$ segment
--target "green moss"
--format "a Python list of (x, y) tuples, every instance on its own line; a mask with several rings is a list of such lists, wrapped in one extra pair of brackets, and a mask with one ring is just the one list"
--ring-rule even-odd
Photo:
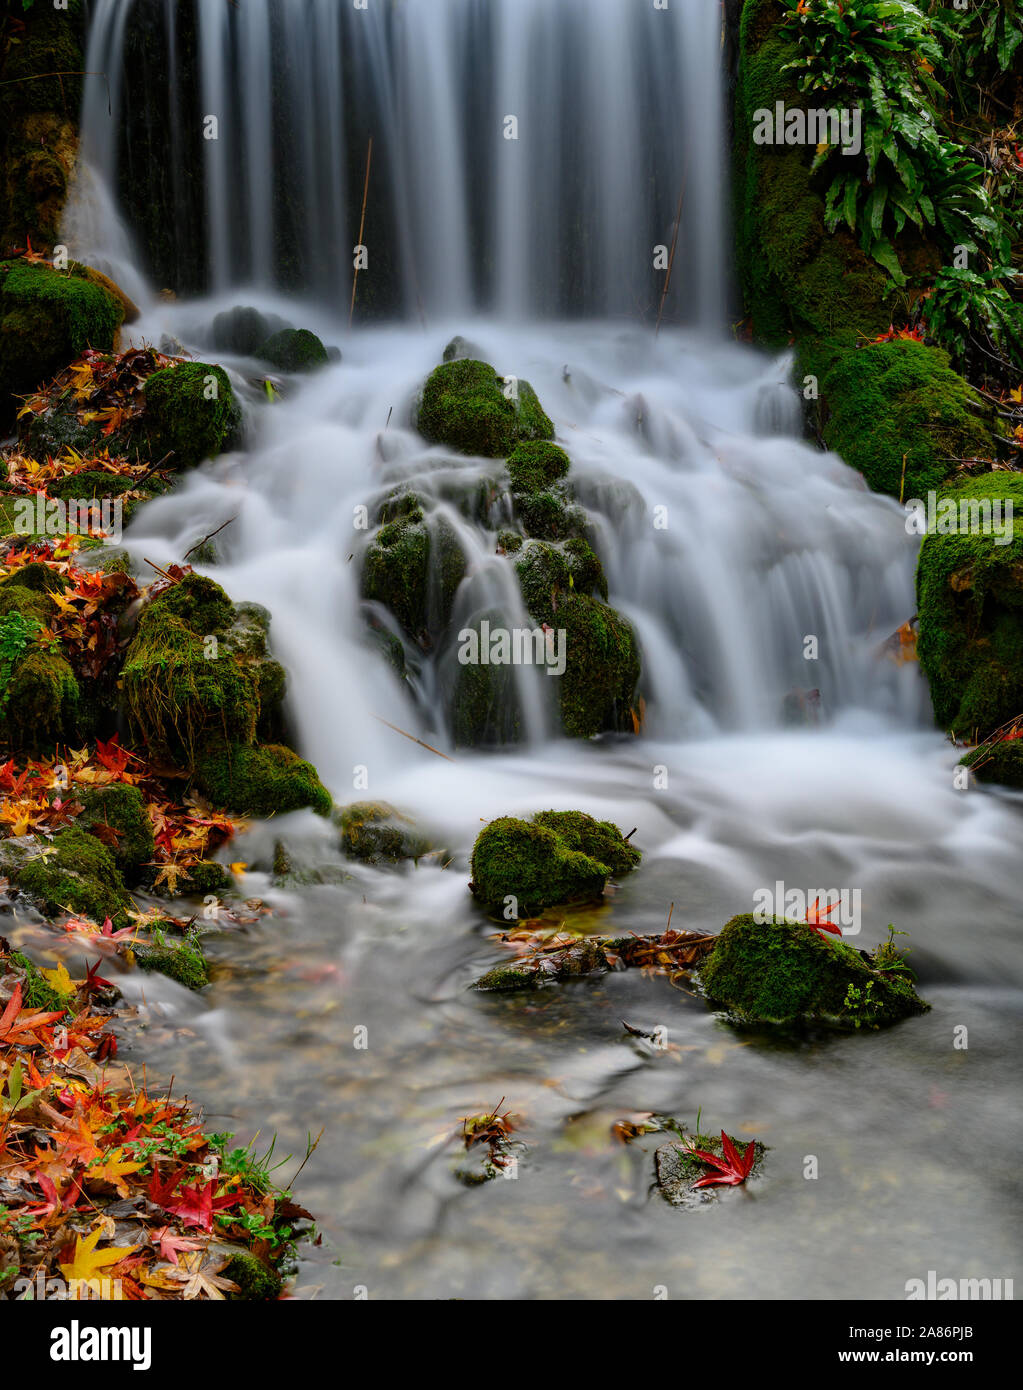
[(17, 260), (0, 262), (0, 415), (5, 421), (12, 412), (11, 393), (26, 394), (67, 365), (87, 347), (110, 350), (123, 317), (122, 307), (114, 296), (86, 278), (83, 268), (74, 264), (65, 272), (59, 272), (43, 264)]
[(977, 418), (978, 399), (962, 378), (951, 370), (946, 352), (910, 340), (898, 340), (835, 353), (831, 344), (823, 350), (803, 350), (803, 366), (819, 376), (823, 413), (823, 437), (828, 446), (861, 472), (874, 490), (899, 498), (923, 497), (955, 470), (957, 458), (990, 457), (995, 447), (989, 431)]
[(201, 861), (189, 866), (181, 888), (185, 893), (196, 895), (218, 894), (230, 891), (235, 886), (230, 871), (223, 865), (214, 861)]
[(48, 486), (48, 495), (64, 500), (79, 499), (88, 501), (110, 497), (117, 497), (136, 488), (134, 480), (128, 477), (121, 477), (98, 470), (85, 469), (78, 472), (66, 475)]
[(568, 455), (558, 446), (544, 440), (519, 442), (508, 457), (507, 464), (513, 492), (524, 493), (540, 492), (549, 488), (569, 472), (570, 462)]
[(143, 865), (153, 861), (155, 850), (153, 827), (147, 812), (145, 800), (138, 788), (124, 783), (112, 783), (108, 785), (89, 788), (77, 794), (84, 808), (76, 823), (80, 828), (92, 832), (95, 827), (105, 826), (115, 833), (116, 844), (109, 847), (117, 865), (129, 881), (136, 880)]
[(182, 469), (192, 467), (206, 459), (214, 457), (225, 447), (238, 426), (239, 412), (227, 374), (220, 366), (196, 362), (184, 362), (158, 371), (147, 379), (145, 387), (145, 423), (154, 459), (159, 459), (169, 452), (173, 454), (172, 465)]
[(46, 852), (30, 860), (18, 874), (19, 889), (39, 902), (44, 911), (53, 915), (66, 911), (102, 923), (107, 916), (119, 927), (127, 924), (127, 911), (131, 904), (113, 856), (96, 838), (77, 826), (58, 832)]
[[(255, 737), (260, 708), (257, 670), (230, 652), (203, 641), (218, 634), (212, 624), (220, 622), (233, 610), (224, 593), (211, 581), (191, 576), (152, 601), (143, 611), (122, 669), (122, 689), (125, 706), (134, 730), (155, 755), (193, 767), (200, 750), (215, 740), (249, 744)], [(194, 629), (183, 614), (190, 614), (203, 630)]]
[(341, 830), (341, 846), (347, 857), (370, 863), (408, 859), (415, 860), (430, 851), (430, 841), (416, 829), (415, 823), (387, 803), (377, 802), (352, 803), (334, 813), (334, 820)]
[(865, 961), (860, 953), (845, 942), (823, 936), (805, 924), (780, 920), (759, 924), (748, 913), (734, 918), (722, 929), (712, 950), (699, 969), (700, 982), (712, 1004), (725, 1008), (739, 1022), (760, 1025), (784, 1026), (823, 1024), (842, 1029), (885, 1026), (928, 1009), (913, 989), (912, 978), (896, 951), (898, 965), (888, 950), (876, 961)]
[(17, 748), (37, 748), (61, 740), (72, 740), (78, 735), (82, 711), (79, 686), (71, 667), (60, 653), (39, 646), (37, 642), (27, 650), (0, 691), (0, 738)]
[[(920, 664), (928, 680), (937, 724), (964, 739), (983, 739), (1023, 712), (1023, 528), (1014, 522), (1011, 542), (999, 545), (994, 535), (928, 533), (921, 546), (916, 579), (919, 619), (918, 652)], [(961, 509), (988, 499), (1001, 501), (1004, 522), (1006, 502), (1012, 501), (1015, 516), (1023, 515), (1023, 478), (1000, 471), (975, 478), (940, 495), (937, 507), (947, 497)], [(972, 513), (961, 517), (972, 525)]]
[(1014, 739), (986, 745), (970, 750), (960, 761), (961, 765), (970, 768), (979, 782), (996, 784), (1023, 789), (1023, 741)]
[(410, 636), (419, 637), (426, 628), (430, 567), (431, 537), (419, 511), (414, 511), (405, 517), (387, 522), (379, 531), (367, 551), (362, 572), (362, 594), (364, 598), (380, 602), (392, 612)]
[(491, 457), (508, 457), (520, 440), (552, 440), (554, 431), (529, 383), (521, 380), (517, 384), (518, 401), (505, 396), (505, 383), (489, 364), (470, 359), (460, 359), (437, 367), (425, 384), (417, 422), (421, 434), (431, 443), (445, 444), (463, 453)]
[[(14, 571), (0, 581), (0, 589), (13, 588), (30, 590), (39, 594), (62, 593), (68, 588), (69, 580), (52, 567), (41, 562), (32, 562)], [(53, 611), (52, 604), (48, 611)]]
[(504, 912), (506, 900), (513, 897), (516, 917), (532, 916), (552, 905), (600, 896), (611, 874), (627, 873), (641, 858), (611, 823), (596, 821), (580, 812), (546, 812), (535, 815), (530, 822), (509, 816), (493, 820), (476, 839), (471, 858), (472, 892), (489, 912)]
[(234, 1301), (271, 1301), (279, 1298), (283, 1285), (280, 1276), (255, 1256), (250, 1254), (237, 1254), (231, 1259), (222, 1272), (224, 1277), (238, 1285), (239, 1293), (229, 1295)]
[(198, 949), (191, 942), (174, 946), (143, 944), (137, 944), (132, 947), (136, 965), (141, 971), (159, 973), (173, 980), (190, 990), (197, 992), (203, 989), (209, 982), (208, 965)]
[(214, 747), (201, 755), (196, 768), (196, 778), (200, 787), (216, 806), (265, 818), (309, 806), (320, 815), (329, 815), (332, 805), (330, 795), (319, 780), (315, 768), (290, 749), (280, 745), (243, 746), (236, 744)]
[(282, 329), (264, 341), (255, 354), (260, 359), (269, 363), (282, 371), (291, 372), (309, 371), (329, 363), (328, 355), (320, 339), (310, 331), (302, 329)]
[[(450, 715), (453, 735), (456, 745), (462, 747), (500, 746), (518, 742), (522, 734), (521, 713), (514, 666), (459, 662), (454, 674), (454, 681), (450, 696)], [(482, 621), (488, 621), (492, 628), (503, 624), (504, 618), (500, 612), (492, 610), (467, 626), (466, 630), (473, 630), (481, 642)]]
[(22, 995), (23, 1007), (53, 1011), (71, 1012), (74, 1006), (75, 998), (73, 993), (62, 993), (49, 985), (33, 962), (22, 953), (12, 952), (10, 956), (10, 963), (24, 972)]

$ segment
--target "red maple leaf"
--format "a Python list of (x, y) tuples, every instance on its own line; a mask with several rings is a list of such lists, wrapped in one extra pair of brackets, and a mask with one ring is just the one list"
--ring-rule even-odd
[(755, 1157), (755, 1141), (751, 1141), (747, 1147), (745, 1154), (741, 1155), (723, 1130), (721, 1136), (724, 1159), (720, 1158), (713, 1154), (693, 1148), (689, 1150), (690, 1154), (701, 1161), (714, 1167), (717, 1171), (702, 1178), (695, 1185), (696, 1189), (716, 1185), (738, 1185), (744, 1183), (751, 1171)]
[(106, 769), (117, 774), (124, 774), (130, 754), (119, 746), (119, 735), (115, 733), (109, 741), (105, 743), (97, 739), (95, 758)]
[(810, 927), (820, 935), (827, 932), (841, 936), (841, 930), (839, 926), (826, 920), (839, 904), (838, 902), (834, 903), (822, 910), (820, 908), (820, 899), (816, 898), (812, 908), (808, 911), (805, 920)]

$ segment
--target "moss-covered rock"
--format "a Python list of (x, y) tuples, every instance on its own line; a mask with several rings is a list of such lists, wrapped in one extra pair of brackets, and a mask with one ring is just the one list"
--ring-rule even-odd
[(96, 835), (107, 845), (116, 863), (128, 882), (136, 881), (143, 866), (153, 860), (155, 847), (153, 827), (147, 812), (145, 800), (138, 788), (124, 783), (112, 783), (105, 786), (90, 787), (76, 793), (84, 808), (76, 822), (79, 827)]
[(823, 1025), (838, 1029), (877, 1028), (925, 1011), (929, 1007), (919, 999), (901, 953), (887, 942), (868, 959), (846, 942), (822, 935), (806, 924), (777, 919), (761, 924), (748, 914), (737, 916), (723, 927), (711, 952), (699, 969), (700, 981), (711, 1003), (725, 1009), (739, 1023), (761, 1026)]
[(293, 750), (281, 745), (244, 746), (239, 744), (226, 744), (210, 748), (200, 756), (196, 768), (196, 780), (201, 789), (215, 805), (237, 812), (266, 817), (308, 807), (322, 815), (329, 815), (332, 805), (330, 795), (321, 783), (313, 766), (300, 758)]
[(153, 457), (157, 460), (171, 452), (173, 466), (182, 469), (194, 467), (205, 459), (212, 458), (227, 446), (238, 427), (240, 414), (227, 373), (219, 366), (197, 362), (184, 362), (156, 371), (147, 379), (145, 387), (145, 424)]
[(210, 579), (191, 574), (156, 597), (142, 612), (122, 670), (122, 689), (125, 707), (134, 729), (155, 755), (193, 767), (200, 750), (211, 743), (248, 744), (255, 739), (260, 710), (258, 662), (245, 662), (226, 645), (222, 651), (221, 642), (233, 622), (234, 608), (224, 591)]
[(277, 1273), (254, 1255), (246, 1253), (232, 1257), (222, 1272), (223, 1277), (236, 1284), (239, 1290), (237, 1294), (228, 1294), (231, 1299), (237, 1301), (270, 1301), (278, 1299), (284, 1285)]
[[(484, 664), (477, 662), (460, 663), (450, 668), (454, 676), (448, 694), (448, 708), (452, 734), (457, 747), (502, 746), (518, 742), (522, 736), (522, 716), (514, 666), (504, 664)], [(495, 608), (466, 625), (462, 632), (475, 632), (477, 643), (483, 644), (485, 622), (491, 631), (505, 622), (504, 615)]]
[(424, 385), (416, 426), (430, 443), (444, 444), (462, 453), (492, 457), (507, 457), (521, 440), (549, 440), (553, 438), (553, 426), (541, 407), (530, 383), (519, 380), (513, 392), (507, 395), (505, 382), (489, 364), (471, 359), (458, 359), (437, 367)]
[[(1000, 501), (1004, 523), (1007, 502), (1012, 501), (1014, 516), (1023, 516), (1023, 478), (1001, 471), (975, 478), (938, 496), (936, 508), (937, 527), (922, 542), (916, 580), (919, 617), (918, 657), (929, 684), (936, 721), (942, 728), (966, 740), (984, 739), (1023, 712), (1023, 526), (1014, 520), (1011, 542), (999, 545), (995, 534), (969, 534), (984, 517), (980, 509), (985, 502)], [(940, 535), (942, 504), (947, 501), (954, 508), (958, 531)]]
[(544, 439), (518, 443), (506, 460), (513, 493), (532, 493), (544, 491), (566, 476), (570, 469), (569, 456), (558, 446)]
[(137, 968), (145, 972), (155, 972), (174, 980), (185, 988), (197, 992), (203, 989), (209, 982), (209, 971), (207, 963), (194, 942), (188, 941), (176, 945), (136, 944), (131, 948)]
[(0, 262), (0, 425), (8, 424), (13, 415), (12, 394), (26, 394), (75, 359), (86, 347), (110, 350), (123, 317), (123, 309), (113, 294), (89, 279), (83, 268), (73, 263), (64, 273), (40, 263), (15, 260)]
[(583, 812), (545, 812), (534, 815), (530, 821), (505, 816), (490, 823), (476, 839), (471, 858), (472, 892), (489, 912), (503, 912), (510, 906), (514, 917), (532, 916), (553, 905), (600, 896), (609, 877), (629, 872), (642, 858), (612, 823), (596, 821)]
[(1016, 788), (1023, 788), (1023, 741), (1017, 736), (1009, 740), (1001, 740), (972, 749), (960, 759), (960, 764), (970, 769), (979, 782), (995, 784)]
[[(724, 1148), (721, 1134), (715, 1135), (686, 1132), (682, 1142), (662, 1145), (655, 1151), (655, 1176), (659, 1192), (672, 1206), (684, 1209), (691, 1209), (708, 1202), (718, 1200), (722, 1194), (720, 1188), (698, 1188), (697, 1184), (714, 1171), (710, 1166), (694, 1156), (693, 1149), (724, 1158)], [(750, 1142), (755, 1144), (753, 1163), (746, 1181), (751, 1182), (759, 1176), (766, 1147), (761, 1142), (741, 1139), (732, 1134), (727, 1137), (741, 1156), (745, 1157)]]
[(56, 643), (43, 638), (39, 611), (45, 608), (45, 596), (12, 586), (2, 594), (10, 610), (0, 618), (0, 740), (15, 748), (37, 748), (77, 737), (81, 727), (81, 691), (73, 670)]
[(417, 828), (414, 822), (386, 802), (358, 802), (341, 808), (334, 813), (334, 820), (340, 830), (341, 847), (346, 856), (363, 862), (376, 863), (381, 861), (416, 860), (431, 850), (430, 841)]
[(417, 507), (406, 514), (386, 522), (377, 533), (367, 550), (362, 571), (362, 594), (364, 598), (379, 602), (391, 611), (408, 634), (416, 638), (426, 630), (431, 540), (421, 509)]
[(75, 1000), (74, 992), (62, 993), (49, 984), (32, 961), (22, 953), (12, 952), (10, 956), (10, 962), (24, 973), (22, 989), (22, 1001), (23, 1007), (45, 1010), (49, 1012), (61, 1010), (65, 1012), (73, 1011)]
[(819, 375), (822, 405), (822, 432), (825, 443), (864, 476), (872, 489), (900, 498), (923, 497), (955, 471), (958, 458), (991, 457), (995, 448), (991, 433), (978, 417), (981, 401), (961, 377), (950, 369), (948, 355), (940, 349), (909, 340), (896, 340), (853, 349), (835, 350), (833, 342), (802, 351), (801, 360), (806, 370)]
[(263, 342), (256, 352), (257, 357), (282, 371), (291, 372), (301, 372), (310, 371), (327, 364), (329, 360), (327, 352), (319, 338), (309, 330), (284, 328), (273, 334)]
[(98, 839), (84, 830), (74, 826), (58, 833), (44, 852), (28, 861), (18, 875), (17, 884), (24, 893), (35, 900), (47, 914), (55, 915), (65, 911), (102, 923), (107, 916), (119, 927), (127, 924), (127, 912), (131, 903), (112, 854)]

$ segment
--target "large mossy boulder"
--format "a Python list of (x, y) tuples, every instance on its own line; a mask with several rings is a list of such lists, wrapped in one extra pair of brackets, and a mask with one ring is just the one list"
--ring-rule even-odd
[(487, 911), (517, 918), (532, 916), (554, 905), (601, 896), (608, 879), (631, 871), (642, 858), (611, 822), (600, 822), (580, 811), (536, 813), (529, 821), (505, 816), (492, 821), (477, 837), (471, 856), (472, 892)]
[(430, 842), (416, 827), (415, 822), (385, 802), (358, 802), (339, 809), (333, 815), (340, 832), (341, 847), (346, 857), (368, 863), (393, 862), (403, 860), (417, 860), (432, 849)]
[(425, 382), (417, 418), (417, 428), (430, 443), (443, 444), (465, 454), (507, 458), (521, 440), (553, 440), (553, 425), (543, 411), (531, 385), (520, 379), (511, 386), (488, 364), (472, 359), (458, 359), (438, 366)]
[(201, 751), (212, 742), (248, 744), (254, 742), (261, 708), (257, 663), (244, 661), (220, 644), (234, 621), (235, 608), (224, 591), (212, 580), (191, 574), (156, 597), (142, 611), (122, 669), (122, 690), (125, 708), (134, 731), (153, 755), (192, 769)]
[(1008, 736), (982, 745), (969, 751), (959, 762), (970, 770), (978, 782), (987, 783), (1023, 789), (1023, 738), (1018, 731)]
[(14, 394), (26, 394), (70, 363), (88, 346), (104, 351), (112, 348), (125, 311), (113, 293), (91, 279), (85, 267), (72, 263), (67, 271), (58, 271), (45, 264), (23, 260), (0, 261), (0, 427), (7, 427), (14, 415)]
[(65, 911), (101, 923), (109, 916), (116, 927), (126, 925), (131, 902), (112, 854), (96, 837), (79, 827), (74, 826), (58, 833), (44, 851), (29, 860), (16, 876), (17, 886), (49, 915), (54, 916)]
[[(963, 740), (984, 740), (1003, 725), (1023, 714), (1023, 479), (1006, 471), (982, 475), (939, 495), (935, 507), (936, 527), (922, 542), (916, 580), (919, 618), (918, 657), (929, 684), (936, 723)], [(983, 533), (985, 516), (994, 523), (993, 503), (1000, 503), (1003, 527), (1007, 503), (1011, 502), (1014, 514), (1010, 540), (1003, 545), (989, 523), (988, 534)], [(942, 535), (942, 515), (955, 516), (955, 530)]]
[(288, 328), (282, 328), (262, 342), (254, 355), (280, 370), (291, 373), (308, 372), (328, 364), (328, 354), (321, 340), (309, 330)]
[(196, 768), (196, 780), (200, 788), (215, 805), (234, 811), (259, 817), (268, 817), (308, 807), (321, 815), (329, 815), (332, 805), (330, 794), (321, 783), (314, 767), (284, 745), (247, 746), (235, 743), (212, 746), (200, 755)]
[(183, 362), (154, 372), (145, 384), (145, 426), (154, 462), (170, 454), (169, 465), (179, 469), (187, 469), (215, 456), (230, 443), (238, 428), (240, 414), (228, 376), (221, 366), (197, 362)]
[(922, 496), (941, 485), (955, 467), (954, 459), (992, 456), (995, 444), (988, 427), (977, 417), (982, 408), (978, 396), (952, 368), (944, 350), (911, 340), (896, 340), (837, 351), (833, 342), (801, 352), (803, 366), (818, 373), (822, 398), (822, 434), (825, 442), (850, 465), (861, 472), (872, 489), (903, 499)]
[(769, 1027), (796, 1027), (816, 1024), (840, 1029), (877, 1028), (927, 1010), (917, 994), (902, 954), (888, 941), (867, 958), (846, 942), (823, 935), (807, 924), (778, 919), (759, 924), (751, 914), (736, 916), (722, 928), (713, 949), (699, 968), (700, 983), (712, 1005), (725, 1009), (737, 1023)]

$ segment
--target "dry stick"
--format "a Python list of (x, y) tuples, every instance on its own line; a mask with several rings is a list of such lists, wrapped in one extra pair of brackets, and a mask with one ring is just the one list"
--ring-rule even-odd
[[(361, 247), (363, 243), (363, 235), (367, 203), (373, 142), (373, 137), (369, 136), (364, 186), (359, 233), (357, 245)], [(354, 314), (359, 266), (357, 261), (354, 270), (349, 320), (349, 326), (351, 326)]]
[(900, 484), (900, 496), (899, 498), (900, 506), (903, 502), (905, 476), (908, 453), (904, 453), (902, 460), (902, 468)]
[(237, 517), (230, 518), (213, 532), (205, 536), (198, 542), (185, 552), (183, 559), (187, 559), (188, 555), (199, 548), (218, 534), (228, 525), (237, 520)]
[(689, 158), (687, 150), (686, 164), (684, 170), (677, 210), (671, 248), (657, 318), (655, 330), (655, 337), (659, 334), (660, 327), (670, 282), (679, 233), (683, 203), (687, 180)]
[(174, 577), (153, 562), (148, 560), (149, 559), (143, 556), (144, 562), (148, 564), (161, 575), (172, 583), (178, 582), (174, 578)]
[(377, 715), (373, 715), (372, 717), (396, 732), (416, 743), (424, 748), (449, 761), (456, 761), (454, 759), (416, 737), (394, 725), (388, 721)]

